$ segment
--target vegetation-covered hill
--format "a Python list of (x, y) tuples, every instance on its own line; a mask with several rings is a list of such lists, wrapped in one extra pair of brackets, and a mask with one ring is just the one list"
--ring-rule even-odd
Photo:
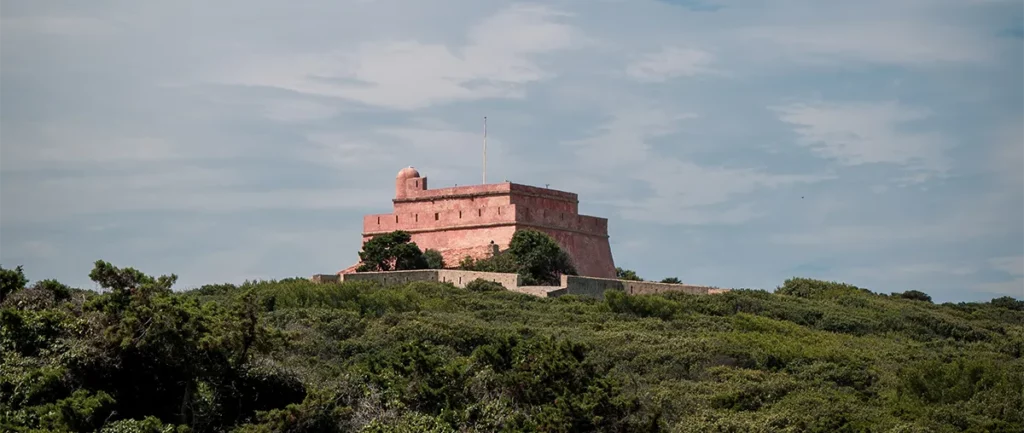
[(798, 432), (1024, 432), (1024, 302), (1006, 297), (983, 303), (934, 305), (918, 294), (882, 295), (843, 284), (801, 279), (788, 280), (776, 293), (743, 290), (708, 297), (680, 294), (630, 296), (610, 291), (603, 300), (570, 297), (544, 299), (498, 290), (479, 282), (470, 290), (423, 282), (388, 289), (369, 285), (317, 285), (300, 279), (212, 286), (172, 293), (173, 276), (156, 278), (98, 261), (90, 276), (106, 289), (103, 294), (72, 289), (50, 280), (27, 286), (19, 270), (3, 270), (0, 316), (0, 431), (20, 431), (455, 432), (545, 431)]

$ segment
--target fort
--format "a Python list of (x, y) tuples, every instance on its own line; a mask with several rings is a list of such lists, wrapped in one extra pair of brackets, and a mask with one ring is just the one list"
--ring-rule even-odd
[[(428, 189), (428, 179), (411, 166), (400, 170), (396, 177), (392, 213), (367, 215), (363, 217), (363, 243), (378, 235), (398, 230), (409, 232), (413, 240), (422, 250), (433, 249), (439, 251), (448, 267), (456, 267), (465, 256), (477, 259), (489, 256), (496, 249), (505, 250), (517, 229), (528, 228), (543, 232), (553, 237), (572, 259), (579, 275), (603, 278), (615, 278), (615, 267), (609, 242), (607, 219), (578, 214), (578, 194), (507, 182), (503, 183)], [(339, 272), (344, 275), (355, 272), (357, 264)]]
[[(508, 290), (543, 297), (570, 295), (601, 297), (606, 290), (619, 290), (631, 295), (676, 292), (702, 295), (721, 293), (729, 290), (716, 287), (617, 279), (609, 241), (608, 219), (578, 214), (578, 194), (508, 182), (435, 189), (428, 189), (428, 179), (411, 166), (400, 170), (396, 177), (392, 213), (367, 215), (363, 217), (362, 239), (364, 244), (376, 236), (399, 230), (406, 231), (421, 250), (433, 249), (441, 253), (447, 269), (406, 270), (382, 272), (356, 272), (360, 262), (334, 274), (314, 274), (310, 280), (321, 283), (336, 283), (354, 281), (371, 281), (385, 286), (420, 281), (449, 283), (462, 288), (475, 279), (497, 282)], [(469, 271), (455, 268), (466, 256), (481, 260), (508, 247), (514, 233), (520, 229), (533, 229), (550, 235), (571, 258), (579, 275), (561, 275), (559, 286), (525, 286), (519, 274)]]

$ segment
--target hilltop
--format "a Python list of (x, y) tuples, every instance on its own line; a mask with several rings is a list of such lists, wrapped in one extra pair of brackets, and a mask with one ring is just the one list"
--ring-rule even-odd
[(29, 283), (12, 270), (4, 270), (0, 323), (0, 430), (311, 432), (315, 431), (416, 432), (492, 431), (841, 432), (868, 431), (889, 432), (1024, 431), (1024, 302), (1006, 297), (984, 303), (934, 304), (919, 292), (886, 295), (839, 283), (795, 278), (784, 282), (776, 291), (737, 290), (713, 296), (674, 294), (628, 296), (610, 290), (602, 300), (569, 296), (549, 299), (509, 292), (483, 282), (461, 289), (435, 282), (383, 287), (368, 283), (317, 284), (301, 279), (211, 285), (180, 292), (171, 291), (175, 276), (154, 277), (99, 261), (89, 277), (107, 289), (103, 294), (70, 288), (55, 281)]

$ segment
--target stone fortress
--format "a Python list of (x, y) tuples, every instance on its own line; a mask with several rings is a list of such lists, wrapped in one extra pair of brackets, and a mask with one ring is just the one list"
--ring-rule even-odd
[(363, 243), (376, 236), (398, 230), (407, 231), (421, 250), (434, 249), (442, 254), (446, 267), (455, 268), (466, 255), (478, 259), (507, 248), (516, 229), (532, 229), (551, 235), (568, 254), (577, 268), (578, 276), (562, 276), (561, 286), (522, 286), (517, 274), (475, 272), (453, 269), (355, 273), (358, 263), (335, 274), (314, 275), (312, 279), (319, 282), (335, 282), (359, 280), (372, 280), (387, 285), (418, 281), (450, 282), (460, 287), (477, 278), (498, 282), (510, 290), (546, 297), (567, 294), (599, 296), (607, 289), (622, 290), (630, 294), (657, 293), (668, 291), (682, 291), (695, 294), (715, 293), (724, 290), (703, 286), (618, 280), (609, 242), (608, 219), (578, 214), (578, 194), (508, 182), (435, 189), (428, 189), (428, 179), (411, 166), (401, 170), (396, 177), (392, 213), (363, 216)]

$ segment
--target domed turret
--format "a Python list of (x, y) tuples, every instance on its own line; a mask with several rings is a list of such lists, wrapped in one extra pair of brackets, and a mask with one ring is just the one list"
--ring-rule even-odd
[(408, 192), (410, 189), (415, 190), (426, 190), (426, 181), (414, 167), (408, 165), (408, 167), (401, 169), (396, 176), (396, 189), (395, 198), (404, 198), (408, 196)]
[(412, 166), (407, 167), (402, 169), (397, 173), (396, 179), (400, 179), (404, 180), (405, 179), (416, 178), (421, 177), (419, 172)]

